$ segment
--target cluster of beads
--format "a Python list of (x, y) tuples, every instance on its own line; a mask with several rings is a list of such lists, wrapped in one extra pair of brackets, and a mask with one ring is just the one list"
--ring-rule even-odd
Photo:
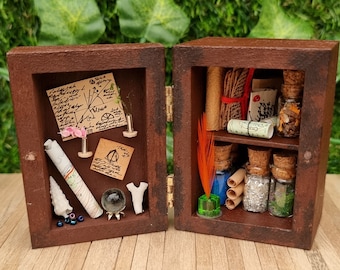
[(56, 227), (61, 227), (65, 224), (76, 225), (78, 221), (79, 222), (83, 222), (84, 221), (84, 217), (81, 215), (80, 214), (77, 218), (74, 212), (70, 213), (64, 220), (64, 223), (62, 220), (58, 220), (56, 225), (58, 226)]

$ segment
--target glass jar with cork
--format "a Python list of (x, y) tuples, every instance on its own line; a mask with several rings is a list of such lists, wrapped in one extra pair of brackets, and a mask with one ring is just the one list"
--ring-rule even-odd
[(284, 70), (283, 73), (284, 79), (284, 83), (281, 88), (281, 95), (278, 102), (278, 120), (277, 131), (278, 135), (285, 137), (295, 137), (299, 136), (300, 130), (301, 115), (302, 101), (302, 96), (304, 84), (304, 72), (295, 70)]
[(296, 168), (296, 154), (292, 152), (282, 151), (283, 152), (273, 153), (273, 163), (274, 163), (271, 167), (271, 171), (272, 175), (270, 183), (269, 200), (268, 205), (268, 209), (271, 215), (281, 217), (289, 217), (293, 215), (293, 208), (295, 192), (294, 189), (295, 184)]
[(243, 206), (246, 211), (255, 212), (265, 212), (267, 209), (267, 205), (269, 192), (270, 176), (269, 164), (271, 155), (271, 148), (260, 147), (254, 146), (248, 146), (248, 155), (249, 161), (246, 165), (246, 175), (245, 180), (243, 202)]

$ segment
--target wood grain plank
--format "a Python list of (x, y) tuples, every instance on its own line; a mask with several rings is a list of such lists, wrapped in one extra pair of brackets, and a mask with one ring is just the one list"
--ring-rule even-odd
[(118, 270), (121, 269), (121, 270), (126, 269), (130, 269), (134, 253), (136, 243), (137, 239), (137, 235), (135, 235), (131, 236), (123, 237), (121, 245), (119, 251), (115, 268)]
[(17, 269), (20, 263), (27, 253), (31, 248), (30, 235), (29, 237), (28, 228), (27, 218), (24, 214), (14, 228), (8, 236), (5, 241), (0, 248), (0, 265), (1, 269)]
[(109, 269), (113, 269), (117, 259), (117, 255), (119, 250), (122, 238), (118, 238), (108, 239), (103, 240), (93, 241), (90, 247), (86, 258), (83, 267), (84, 270), (91, 270), (95, 269), (98, 270), (102, 269), (105, 270)]
[(212, 256), (212, 252), (210, 240), (210, 236), (209, 235), (201, 234), (195, 234), (196, 248), (196, 262), (197, 264), (196, 269), (213, 269)]
[(303, 249), (291, 248), (288, 247), (288, 251), (292, 260), (293, 261), (296, 268), (297, 269), (302, 269), (311, 270), (313, 269), (308, 258), (308, 257)]
[(147, 269), (151, 270), (155, 270), (162, 269), (163, 265), (164, 248), (165, 248), (164, 244), (165, 240), (165, 231), (161, 232), (151, 233), (150, 243), (150, 247), (148, 256), (147, 265)]
[(254, 242), (242, 240), (240, 240), (239, 244), (242, 255), (245, 268), (246, 269), (253, 269), (251, 270), (261, 269), (261, 264), (258, 256), (256, 247)]
[(210, 242), (212, 253), (212, 259), (213, 269), (220, 270), (218, 269), (224, 270), (229, 269), (228, 264), (228, 255), (227, 250), (225, 245), (225, 241), (224, 237), (210, 235)]
[(316, 269), (327, 270), (328, 268), (320, 252), (317, 248), (317, 244), (316, 243), (312, 246), (315, 247), (308, 251), (306, 251), (306, 254), (310, 263), (312, 267), (312, 269)]
[(239, 242), (239, 240), (230, 238), (225, 238), (225, 242), (226, 250), (228, 257), (228, 269), (241, 269), (239, 270), (245, 269), (241, 249)]
[(330, 240), (327, 236), (324, 230), (320, 227), (316, 236), (317, 245), (320, 253), (322, 257), (329, 269), (340, 269), (340, 259), (338, 256), (339, 254), (332, 244)]
[(195, 238), (195, 234), (190, 232), (182, 231), (177, 231), (172, 227), (166, 232), (164, 253), (163, 270), (180, 269), (185, 269), (187, 270), (196, 269), (196, 259)]
[[(326, 181), (325, 190), (329, 197), (331, 197), (333, 201), (339, 201), (340, 187), (340, 174), (327, 174), (326, 179)], [(339, 210), (340, 209), (340, 205), (338, 204), (336, 204), (336, 206)]]
[[(43, 248), (41, 253), (37, 261), (36, 262), (34, 269), (44, 269), (41, 267), (45, 267), (45, 269), (52, 269), (52, 267), (54, 267), (53, 261), (54, 261), (58, 253), (59, 249), (61, 249), (66, 250), (62, 247), (60, 246), (52, 246), (54, 247)], [(54, 266), (59, 269), (63, 269), (58, 267), (58, 265)], [(59, 260), (60, 259), (56, 260), (59, 261)]]
[(23, 188), (19, 193), (20, 202), (14, 202), (12, 189), (18, 189), (22, 186), (21, 174), (0, 175), (0, 185), (5, 181), (11, 187), (2, 199), (8, 203), (6, 213), (14, 213), (4, 222), (0, 223), (0, 269), (76, 269), (177, 269), (273, 269), (340, 269), (340, 229), (339, 225), (340, 211), (338, 203), (340, 176), (327, 176), (323, 213), (313, 246), (311, 250), (305, 250), (258, 243), (222, 237), (175, 230), (170, 216), (170, 225), (167, 231), (136, 236), (132, 236), (54, 247), (38, 249), (32, 249), (30, 239)]
[(88, 253), (89, 249), (91, 245), (91, 242), (87, 242), (83, 243), (79, 243), (72, 245), (72, 250), (69, 258), (65, 267), (65, 270), (73, 270), (82, 269), (83, 265)]
[(134, 270), (142, 269), (146, 269), (148, 255), (149, 251), (150, 239), (150, 234), (145, 234), (141, 235), (138, 235), (137, 238), (134, 255), (132, 261), (131, 269), (136, 269)]
[(255, 244), (257, 251), (257, 252), (262, 269), (270, 269), (272, 270), (279, 269), (272, 249), (271, 250), (271, 246), (268, 244), (261, 243), (257, 243)]
[(34, 269), (38, 269), (40, 268), (36, 267), (36, 264), (38, 260), (41, 255), (43, 249), (30, 249), (26, 254), (22, 260), (21, 260), (19, 265), (18, 266), (18, 270), (27, 270)]
[(278, 268), (281, 270), (286, 270), (297, 269), (290, 255), (287, 247), (272, 245), (271, 246), (275, 259), (277, 263)]
[[(0, 228), (0, 247), (2, 246), (4, 242), (5, 242), (12, 231), (14, 230), (18, 223), (23, 217), (27, 219), (27, 214), (26, 210), (25, 199), (19, 197), (20, 201), (19, 203), (14, 206), (9, 206), (14, 208), (9, 212), (12, 212), (11, 215), (6, 218), (4, 215), (4, 219), (2, 223), (1, 221)], [(28, 225), (27, 223), (27, 234), (29, 234)]]
[(26, 205), (21, 205), (24, 200), (24, 195), (23, 184), (21, 178), (17, 174), (1, 175), (9, 178), (8, 179), (0, 182), (0, 199), (1, 197), (0, 204), (0, 217), (1, 215), (0, 223), (0, 227), (3, 227), (3, 224), (9, 220), (7, 219), (12, 219), (16, 210), (20, 207), (19, 206), (26, 210)]

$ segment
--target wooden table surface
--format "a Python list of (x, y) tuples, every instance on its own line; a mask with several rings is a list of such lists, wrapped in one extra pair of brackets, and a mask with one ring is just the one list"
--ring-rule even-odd
[(252, 269), (298, 269), (340, 269), (340, 175), (327, 175), (322, 218), (313, 246), (311, 250), (304, 250), (209, 235), (205, 235), (175, 230), (173, 224), (173, 210), (169, 210), (169, 227), (167, 231), (147, 234), (53, 247), (37, 249), (32, 249), (30, 239), (22, 179), (21, 174), (0, 174), (0, 269), (89, 269), (93, 270), (102, 269), (186, 269)]

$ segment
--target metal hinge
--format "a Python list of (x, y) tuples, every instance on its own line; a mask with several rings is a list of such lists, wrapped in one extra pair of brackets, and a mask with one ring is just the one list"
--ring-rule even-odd
[(172, 174), (167, 176), (167, 204), (168, 208), (173, 208), (174, 204), (174, 175)]
[[(166, 86), (165, 88), (166, 102), (166, 110), (167, 122), (172, 122), (173, 120), (173, 86)], [(173, 194), (174, 188), (174, 175), (172, 174), (167, 176), (167, 207), (169, 208), (173, 208), (174, 204), (174, 192)]]
[(172, 122), (173, 120), (173, 86), (167, 86), (165, 87), (166, 101), (166, 110), (167, 122)]

